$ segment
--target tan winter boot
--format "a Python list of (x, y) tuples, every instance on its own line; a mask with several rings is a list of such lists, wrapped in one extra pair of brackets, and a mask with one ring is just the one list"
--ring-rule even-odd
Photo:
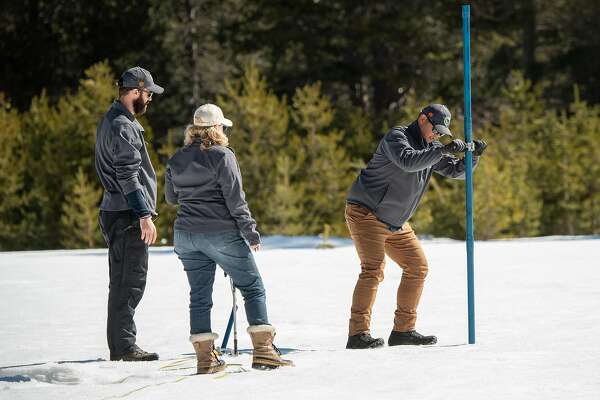
[(214, 342), (219, 336), (215, 333), (204, 333), (200, 334), (194, 334), (190, 336), (190, 341), (193, 345), (197, 356), (197, 374), (210, 374), (222, 371), (226, 368), (225, 362), (219, 358), (214, 346)]
[(250, 334), (254, 349), (253, 352), (253, 357), (252, 368), (259, 369), (274, 369), (283, 366), (294, 366), (293, 361), (282, 359), (280, 355), (280, 351), (274, 346), (273, 342), (275, 334), (275, 330), (273, 326), (269, 325), (256, 325), (248, 327), (247, 332)]

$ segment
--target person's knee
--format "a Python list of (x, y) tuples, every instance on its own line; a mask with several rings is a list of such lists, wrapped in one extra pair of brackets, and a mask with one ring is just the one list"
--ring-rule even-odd
[(361, 264), (361, 272), (358, 279), (365, 280), (375, 280), (379, 283), (384, 280), (384, 271), (383, 267), (381, 263), (377, 264)]
[(427, 262), (422, 262), (412, 265), (407, 268), (405, 268), (405, 273), (414, 278), (424, 280), (428, 274), (428, 266)]
[(257, 278), (252, 284), (245, 286), (241, 287), (236, 285), (242, 294), (243, 298), (247, 301), (252, 301), (258, 299), (264, 299), (266, 296), (266, 292), (261, 278)]

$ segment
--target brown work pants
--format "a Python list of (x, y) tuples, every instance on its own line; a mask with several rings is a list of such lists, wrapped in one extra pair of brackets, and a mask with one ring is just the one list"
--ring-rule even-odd
[(395, 313), (393, 330), (403, 332), (414, 329), (417, 316), (416, 310), (422, 293), (425, 278), (428, 271), (428, 264), (422, 248), (414, 232), (408, 223), (404, 223), (401, 230), (394, 232), (384, 223), (378, 220), (374, 214), (366, 208), (352, 204), (347, 204), (345, 215), (347, 224), (361, 263), (361, 270), (354, 290), (349, 325), (349, 336), (364, 332), (369, 332), (371, 319), (371, 312), (376, 296), (379, 283), (383, 280), (386, 254), (404, 270), (397, 293), (397, 307)]

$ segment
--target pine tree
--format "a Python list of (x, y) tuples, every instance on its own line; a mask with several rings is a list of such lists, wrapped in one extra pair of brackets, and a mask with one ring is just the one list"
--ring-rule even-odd
[(304, 190), (305, 182), (292, 182), (292, 176), (296, 174), (289, 155), (282, 154), (277, 157), (276, 164), (277, 175), (272, 195), (269, 199), (269, 213), (264, 224), (265, 231), (270, 232), (287, 235), (297, 235), (305, 233), (305, 223), (306, 215), (303, 209)]
[(61, 243), (64, 248), (91, 248), (99, 246), (102, 242), (101, 235), (98, 223), (98, 205), (102, 195), (102, 191), (88, 180), (82, 168), (80, 168), (77, 173), (73, 181), (69, 195), (66, 198), (62, 208), (62, 214), (60, 218), (61, 230)]
[(18, 249), (26, 239), (25, 236), (29, 220), (24, 210), (27, 200), (26, 194), (23, 189), (24, 184), (23, 180), (26, 163), (26, 154), (23, 150), (23, 135), (20, 115), (0, 93), (0, 189), (0, 237), (0, 250)]
[(334, 112), (329, 99), (321, 94), (320, 83), (305, 86), (297, 90), (292, 101), (292, 110), (291, 114), (295, 123), (295, 139), (292, 143), (291, 150), (295, 156), (295, 163), (299, 166), (297, 182), (303, 182), (305, 187), (303, 203), (303, 209), (307, 211), (304, 224), (307, 232), (313, 234), (322, 233), (326, 224), (330, 225), (333, 235), (343, 235), (347, 233), (343, 213), (346, 195), (354, 178), (353, 164), (342, 145), (343, 133), (331, 128), (330, 125), (334, 118)]
[(225, 82), (226, 95), (219, 97), (217, 103), (222, 107), (224, 112), (233, 122), (233, 126), (230, 137), (230, 145), (234, 150), (239, 163), (243, 178), (243, 184), (249, 206), (261, 230), (261, 224), (272, 225), (279, 219), (271, 214), (270, 206), (272, 193), (277, 181), (277, 156), (290, 146), (288, 132), (289, 116), (285, 98), (280, 99), (269, 90), (265, 78), (261, 76), (256, 66), (249, 64), (241, 80)]
[(173, 243), (174, 231), (174, 223), (177, 212), (177, 208), (167, 203), (165, 199), (164, 190), (166, 163), (169, 158), (174, 155), (177, 150), (177, 144), (183, 144), (182, 136), (177, 129), (171, 129), (167, 134), (167, 139), (165, 144), (159, 149), (158, 154), (160, 161), (154, 164), (157, 176), (157, 210), (159, 217), (155, 223), (157, 230), (157, 242), (164, 245)]
[(25, 245), (35, 248), (55, 248), (61, 246), (60, 218), (56, 210), (61, 210), (64, 200), (70, 190), (70, 177), (75, 176), (81, 167), (88, 178), (95, 175), (94, 162), (94, 148), (96, 128), (102, 116), (108, 109), (116, 93), (113, 77), (107, 63), (99, 63), (86, 70), (85, 77), (81, 80), (77, 91), (61, 97), (55, 105), (51, 104), (45, 93), (33, 99), (29, 111), (23, 114), (24, 147), (27, 154), (27, 163), (24, 179), (24, 188), (29, 198), (24, 212), (32, 219), (31, 227), (26, 236)]

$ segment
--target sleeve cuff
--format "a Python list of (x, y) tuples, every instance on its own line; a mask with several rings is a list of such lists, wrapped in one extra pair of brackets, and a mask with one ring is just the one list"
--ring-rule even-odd
[(126, 195), (127, 202), (134, 212), (138, 218), (143, 218), (151, 215), (151, 211), (149, 210), (145, 199), (143, 195), (141, 190), (138, 189)]
[(249, 244), (249, 245), (253, 246), (256, 245), (261, 244), (260, 235), (258, 232), (254, 231), (252, 232), (244, 235)]

